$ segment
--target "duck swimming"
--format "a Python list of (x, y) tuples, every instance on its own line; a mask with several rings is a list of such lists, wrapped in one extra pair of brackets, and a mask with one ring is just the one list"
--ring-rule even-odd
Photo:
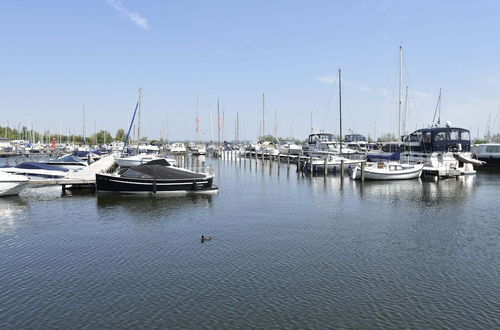
[(203, 242), (212, 240), (212, 237), (211, 236), (207, 236), (201, 235), (201, 243), (203, 243)]

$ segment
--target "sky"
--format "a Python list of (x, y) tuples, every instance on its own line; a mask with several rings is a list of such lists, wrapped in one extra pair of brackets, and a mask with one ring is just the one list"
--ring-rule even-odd
[(338, 69), (342, 71), (342, 102), (343, 134), (351, 131), (373, 137), (398, 131), (399, 47), (403, 46), (403, 102), (408, 114), (406, 120), (407, 131), (429, 126), (432, 122), (440, 88), (442, 89), (441, 121), (469, 129), (473, 136), (484, 136), (489, 116), (492, 134), (499, 131), (500, 81), (500, 45), (498, 16), (500, 1), (353, 1), (235, 0), (222, 1), (56, 0), (36, 1), (0, 1), (0, 126), (27, 126), (30, 121), (38, 131), (82, 133), (84, 105), (87, 135), (95, 130), (107, 129), (114, 135), (118, 128), (127, 128), (136, 102), (138, 87), (143, 89), (141, 131), (151, 139), (159, 138), (162, 130), (164, 137), (173, 140), (196, 139), (197, 94), (201, 140), (217, 140), (217, 98), (224, 113), (223, 139), (231, 141), (235, 136), (236, 117), (238, 112), (241, 139), (256, 139), (261, 131), (262, 117), (262, 94), (265, 94), (264, 133), (305, 139), (312, 129), (339, 133)]

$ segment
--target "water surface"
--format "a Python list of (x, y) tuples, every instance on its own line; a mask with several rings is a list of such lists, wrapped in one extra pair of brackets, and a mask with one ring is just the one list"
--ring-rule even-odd
[[(484, 173), (473, 176), (435, 182), (416, 180), (389, 183), (341, 181), (339, 177), (308, 177), (272, 162), (209, 160), (214, 167), (220, 192), (217, 196), (160, 197), (104, 196), (87, 193), (62, 194), (59, 187), (30, 188), (19, 196), (0, 199), (0, 328), (144, 327), (183, 328), (364, 328), (383, 327), (406, 328), (498, 328), (500, 316), (499, 246), (500, 232), (498, 197), (500, 175)], [(199, 243), (201, 234), (213, 236), (212, 242)]]

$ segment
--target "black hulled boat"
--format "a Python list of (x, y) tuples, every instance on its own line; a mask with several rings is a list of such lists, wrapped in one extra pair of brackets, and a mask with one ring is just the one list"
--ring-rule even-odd
[(153, 194), (160, 193), (173, 193), (177, 192), (182, 193), (217, 193), (218, 189), (213, 183), (214, 176), (210, 174), (200, 173), (171, 166), (165, 159), (160, 159), (141, 165), (123, 169), (117, 174), (112, 175), (108, 174), (96, 174), (96, 191), (103, 192), (136, 193), (149, 193)]

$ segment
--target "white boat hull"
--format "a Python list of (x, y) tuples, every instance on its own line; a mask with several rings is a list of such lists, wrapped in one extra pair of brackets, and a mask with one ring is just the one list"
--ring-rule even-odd
[[(423, 165), (414, 165), (410, 168), (403, 169), (401, 170), (391, 171), (386, 168), (381, 169), (368, 167), (364, 171), (364, 175), (365, 179), (370, 180), (402, 180), (415, 179), (420, 177), (422, 173)], [(361, 179), (361, 170), (358, 166), (353, 170), (352, 179)]]

